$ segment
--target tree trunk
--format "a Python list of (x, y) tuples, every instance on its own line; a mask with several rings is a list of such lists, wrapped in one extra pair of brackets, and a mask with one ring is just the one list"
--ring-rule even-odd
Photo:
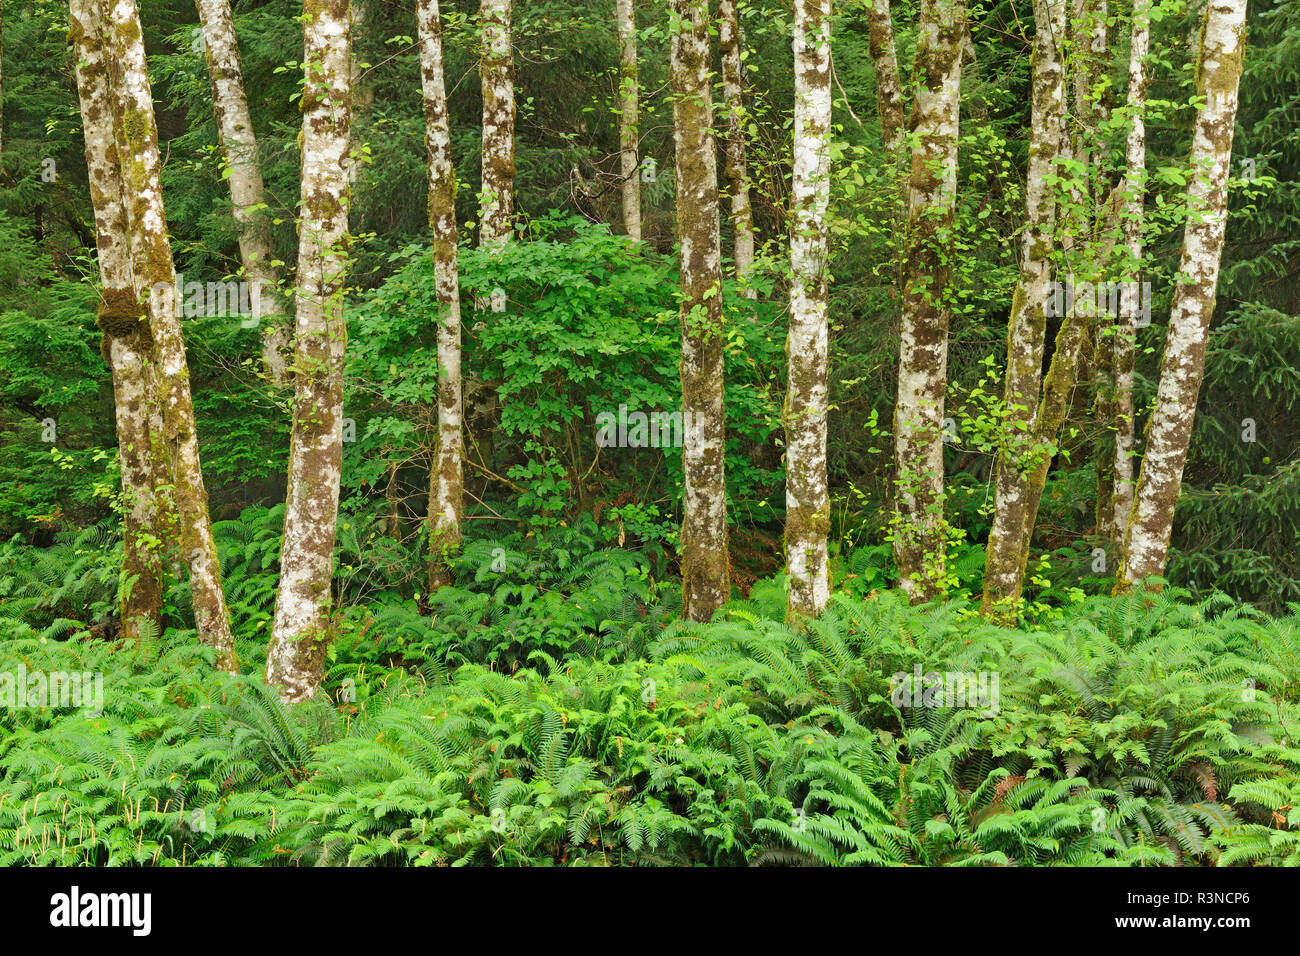
[(965, 20), (965, 0), (926, 0), (921, 7), (917, 41), (915, 95), (910, 128), (916, 139), (911, 161), (904, 257), (898, 392), (894, 416), (896, 495), (893, 549), (903, 589), (913, 603), (931, 599), (944, 591), (947, 537), (943, 511), (943, 421), (946, 389), (948, 328), (951, 314), (948, 292), (955, 211), (963, 28)]
[(320, 682), (330, 631), (331, 585), (342, 459), (343, 375), (347, 332), (344, 311), (350, 146), (350, 0), (318, 0), (305, 24), (305, 82), (302, 98), (303, 134), (295, 336), (295, 399), (280, 580), (266, 672), (267, 682), (280, 688), (285, 701), (295, 702), (314, 697)]
[(137, 289), (148, 290), (148, 316), (159, 370), (158, 395), (161, 406), (162, 443), (172, 475), (161, 476), (173, 489), (181, 552), (189, 567), (192, 599), (197, 632), (216, 652), (218, 668), (232, 672), (238, 669), (203, 480), (183, 335), (177, 313), (179, 294), (168, 235), (160, 181), (161, 164), (155, 115), (136, 0), (110, 0), (110, 82), (114, 91), (115, 132), (131, 236), (131, 251)]
[(1190, 157), (1193, 177), (1188, 187), (1189, 216), (1182, 243), (1179, 280), (1174, 293), (1155, 406), (1146, 429), (1146, 447), (1127, 531), (1123, 564), (1115, 590), (1124, 591), (1165, 570), (1175, 508), (1178, 501), (1204, 365), (1209, 325), (1214, 309), (1218, 276), (1227, 220), (1227, 185), (1245, 44), (1245, 0), (1210, 0), (1204, 16), (1197, 74), (1197, 93), (1205, 102), (1198, 111)]
[(463, 500), (463, 458), (460, 306), (458, 280), (457, 226), (455, 205), (456, 185), (452, 161), (438, 0), (417, 0), (417, 22), (428, 158), (429, 222), (432, 235), (436, 291), (441, 311), (438, 322), (437, 345), (439, 371), (438, 390), (438, 442), (430, 480), (428, 586), (429, 592), (453, 583), (449, 559), (460, 549)]
[(743, 73), (737, 0), (718, 0), (718, 40), (722, 70), (722, 84), (727, 124), (726, 165), (733, 230), (733, 253), (735, 277), (745, 298), (754, 298), (757, 291), (748, 287), (748, 277), (752, 271), (754, 258), (754, 230), (747, 169), (743, 93)]
[(264, 183), (259, 164), (257, 143), (246, 99), (237, 37), (228, 0), (195, 0), (199, 14), (219, 140), (228, 174), (227, 183), (234, 208), (244, 280), (249, 284), (251, 304), (257, 321), (267, 323), (263, 329), (263, 362), (268, 378), (277, 385), (285, 382), (290, 335), (280, 294), (281, 271), (274, 263), (271, 224), (266, 212)]
[(482, 95), (482, 157), (479, 248), (498, 248), (510, 239), (512, 232), (514, 173), (514, 133), (515, 111), (511, 16), (511, 0), (481, 0), (480, 9), (483, 49), (480, 64)]
[(115, 139), (112, 104), (105, 59), (103, 11), (98, 0), (71, 0), (69, 38), (72, 42), (90, 191), (95, 220), (101, 291), (97, 323), (103, 333), (102, 346), (112, 374), (124, 513), (124, 541), (123, 580), (134, 579), (120, 604), (123, 636), (138, 641), (146, 631), (160, 635), (163, 587), (161, 554), (151, 540), (160, 537), (154, 500), (150, 410), (157, 398), (149, 324), (134, 284), (121, 173)]
[(789, 616), (819, 616), (829, 597), (828, 568), (829, 498), (827, 482), (828, 347), (827, 212), (829, 202), (830, 147), (832, 101), (830, 68), (831, 42), (830, 0), (794, 0), (794, 146), (790, 236), (790, 315), (787, 348), (789, 365), (785, 420), (787, 466), (785, 548), (789, 582)]
[(1032, 74), (1032, 115), (1026, 190), (1027, 223), (1022, 240), (1020, 272), (1009, 319), (1005, 382), (1003, 435), (994, 470), (994, 514), (987, 547), (982, 613), (991, 620), (1015, 620), (1022, 584), (1022, 553), (1027, 551), (1025, 532), (1027, 474), (1043, 451), (1036, 443), (1037, 415), (1056, 224), (1056, 209), (1051, 182), (1062, 143), (1062, 118), (1064, 110), (1064, 75), (1062, 49), (1065, 41), (1065, 0), (1035, 0), (1035, 33)]
[(730, 597), (725, 489), (725, 440), (719, 208), (711, 86), (708, 0), (671, 0), (670, 74), (673, 99), (678, 233), (681, 245), (682, 403), (685, 436), (683, 463), (685, 489), (681, 552), (684, 618), (705, 622)]
[(641, 238), (641, 208), (639, 162), (639, 77), (636, 22), (634, 0), (616, 0), (616, 10), (620, 48), (620, 139), (622, 207), (625, 229), (628, 236), (638, 242)]
[[(1104, 512), (1109, 521), (1098, 532), (1117, 545), (1123, 543), (1134, 494), (1135, 416), (1133, 394), (1141, 267), (1143, 254), (1144, 195), (1146, 174), (1145, 153), (1146, 58), (1150, 41), (1150, 21), (1146, 5), (1140, 1), (1133, 17), (1128, 84), (1128, 103), (1132, 118), (1126, 140), (1126, 167), (1124, 180), (1122, 226), (1125, 254), (1119, 312), (1113, 344), (1114, 396), (1111, 409), (1115, 433), (1111, 470), (1113, 485), (1104, 492), (1110, 500)], [(1121, 550), (1118, 563), (1122, 566), (1124, 558)]]
[(877, 107), (882, 127), (882, 138), (886, 149), (892, 152), (898, 148), (901, 143), (904, 126), (904, 114), (905, 106), (896, 54), (895, 41), (889, 0), (871, 0), (867, 10), (869, 33), (869, 50), (875, 69)]

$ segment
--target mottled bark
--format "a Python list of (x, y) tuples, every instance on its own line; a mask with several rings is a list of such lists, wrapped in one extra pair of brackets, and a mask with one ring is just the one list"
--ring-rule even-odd
[(1117, 591), (1124, 591), (1150, 577), (1164, 574), (1175, 508), (1178, 501), (1204, 365), (1209, 326), (1213, 313), (1227, 218), (1227, 185), (1245, 44), (1245, 0), (1210, 0), (1204, 15), (1197, 75), (1197, 94), (1204, 99), (1197, 115), (1190, 155), (1192, 175), (1187, 194), (1189, 216), (1183, 236), (1179, 280), (1174, 293), (1156, 400), (1146, 431), (1146, 447), (1129, 522)]
[(948, 330), (951, 312), (948, 285), (951, 270), (956, 191), (962, 46), (965, 18), (965, 0), (925, 0), (920, 9), (915, 72), (916, 80), (910, 127), (913, 144), (909, 180), (904, 251), (898, 389), (894, 419), (896, 486), (893, 550), (903, 589), (912, 602), (931, 599), (941, 593), (945, 584), (946, 528), (943, 513), (943, 421), (946, 386)]
[(239, 49), (229, 0), (196, 0), (201, 26), (219, 141), (227, 173), (227, 184), (234, 209), (244, 280), (249, 283), (251, 305), (263, 336), (263, 363), (268, 378), (277, 384), (285, 382), (290, 335), (280, 294), (281, 272), (274, 262), (271, 225), (265, 206), (265, 193), (256, 140), (245, 93)]
[(343, 375), (347, 333), (344, 314), (344, 281), (347, 263), (348, 171), (350, 160), (350, 0), (309, 0), (304, 21), (303, 137), (295, 332), (295, 396), (280, 580), (265, 678), (291, 703), (313, 697), (319, 685), (330, 633), (332, 564), (336, 533), (342, 451)]
[(670, 0), (670, 68), (673, 103), (676, 168), (676, 209), (681, 252), (682, 398), (685, 437), (683, 459), (685, 492), (681, 550), (684, 618), (704, 622), (730, 597), (725, 486), (725, 439), (719, 207), (711, 86), (708, 0)]
[(718, 41), (722, 72), (722, 86), (726, 124), (726, 168), (730, 205), (730, 216), (733, 228), (733, 256), (735, 277), (740, 285), (742, 297), (755, 298), (756, 290), (749, 288), (747, 280), (752, 271), (754, 258), (754, 230), (746, 156), (745, 115), (743, 96), (743, 72), (737, 0), (718, 0)]
[(877, 109), (881, 121), (883, 142), (887, 150), (893, 151), (901, 144), (904, 127), (905, 104), (899, 72), (889, 0), (870, 0), (867, 10), (869, 33), (869, 51), (875, 68)]
[(430, 591), (453, 583), (449, 560), (460, 548), (463, 499), (463, 462), (460, 304), (458, 283), (457, 228), (455, 204), (456, 184), (452, 161), (438, 0), (417, 0), (417, 24), (428, 158), (429, 222), (432, 235), (435, 282), (440, 311), (437, 333), (438, 379), (438, 441), (430, 480), (428, 530), (429, 537), (428, 586)]
[(1062, 50), (1065, 37), (1066, 6), (1064, 0), (1035, 0), (1035, 39), (1033, 48), (1031, 126), (1026, 191), (1026, 227), (1022, 235), (1020, 271), (1009, 318), (1004, 395), (1004, 432), (994, 465), (994, 521), (988, 539), (982, 613), (992, 619), (1004, 620), (1015, 617), (1021, 590), (1021, 550), (1028, 547), (1023, 534), (1027, 506), (1026, 479), (1038, 456), (1044, 454), (1035, 437), (1056, 221), (1054, 188), (1050, 183), (1062, 145), (1062, 119), (1064, 108), (1064, 75)]
[(795, 0), (793, 34), (795, 82), (790, 241), (790, 313), (787, 348), (789, 366), (785, 418), (786, 448), (786, 499), (785, 548), (789, 586), (789, 616), (819, 616), (829, 597), (828, 567), (829, 499), (827, 482), (828, 346), (828, 299), (827, 254), (832, 95), (830, 69), (831, 43), (830, 0)]
[(161, 189), (161, 165), (155, 116), (140, 22), (135, 0), (109, 0), (108, 60), (114, 104), (115, 134), (126, 202), (136, 288), (148, 292), (148, 318), (157, 361), (161, 435), (154, 445), (162, 445), (171, 469), (170, 476), (153, 476), (170, 478), (177, 519), (181, 556), (188, 565), (196, 626), (200, 639), (213, 646), (221, 670), (238, 670), (201, 467), (184, 340), (177, 312), (179, 299)]
[[(1103, 513), (1107, 520), (1105, 524), (1099, 523), (1099, 533), (1118, 545), (1124, 541), (1134, 496), (1135, 418), (1133, 394), (1141, 267), (1143, 254), (1144, 198), (1146, 175), (1145, 140), (1146, 76), (1145, 63), (1150, 43), (1150, 22), (1147, 5), (1140, 0), (1133, 14), (1127, 94), (1131, 120), (1126, 139), (1126, 166), (1123, 188), (1122, 234), (1125, 251), (1123, 271), (1125, 282), (1121, 290), (1120, 306), (1113, 344), (1114, 394), (1111, 410), (1115, 435), (1111, 469), (1112, 487), (1103, 491), (1109, 499)], [(1124, 555), (1120, 552), (1117, 563), (1122, 564)]]
[(634, 0), (616, 0), (616, 13), (620, 48), (619, 127), (622, 206), (625, 230), (629, 237), (639, 241), (641, 237), (641, 210), (639, 160), (639, 77), (636, 21)]
[(115, 136), (111, 93), (105, 59), (104, 14), (99, 0), (71, 0), (69, 40), (73, 47), (77, 87), (95, 229), (101, 287), (97, 323), (103, 334), (102, 347), (112, 375), (123, 502), (124, 538), (123, 580), (134, 579), (119, 605), (123, 636), (138, 641), (146, 630), (160, 635), (163, 586), (161, 554), (154, 542), (159, 536), (153, 482), (150, 410), (156, 396), (152, 337), (133, 275), (126, 210)]
[(514, 176), (514, 127), (515, 119), (514, 74), (512, 50), (511, 0), (480, 0), (480, 17), (483, 48), (480, 63), (482, 98), (482, 156), (479, 225), (479, 248), (498, 247), (510, 239), (512, 228)]

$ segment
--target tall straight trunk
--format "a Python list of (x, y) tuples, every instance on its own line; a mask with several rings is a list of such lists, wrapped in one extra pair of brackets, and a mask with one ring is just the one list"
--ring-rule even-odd
[(1210, 0), (1204, 15), (1197, 75), (1197, 93), (1205, 99), (1198, 112), (1190, 154), (1191, 179), (1188, 188), (1189, 217), (1184, 231), (1178, 283), (1174, 293), (1155, 406), (1146, 429), (1146, 447), (1126, 535), (1123, 563), (1116, 590), (1125, 591), (1148, 578), (1164, 574), (1176, 505), (1178, 501), (1204, 365), (1209, 326), (1213, 313), (1227, 218), (1227, 184), (1244, 53), (1246, 0)]
[(1022, 553), (1028, 549), (1025, 532), (1027, 474), (1042, 451), (1036, 441), (1037, 414), (1056, 226), (1056, 208), (1051, 181), (1062, 144), (1062, 118), (1064, 110), (1064, 74), (1062, 50), (1065, 38), (1065, 0), (1035, 0), (1035, 36), (1033, 52), (1030, 143), (1026, 188), (1026, 226), (1022, 238), (1020, 272), (1010, 311), (1004, 389), (1004, 434), (994, 467), (994, 516), (988, 540), (982, 614), (1001, 621), (1015, 616), (1022, 584)]
[[(1073, 60), (1074, 124), (1064, 143), (1070, 146), (1069, 157), (1083, 168), (1071, 186), (1072, 209), (1061, 213), (1065, 275), (1067, 281), (1103, 282), (1107, 265), (1114, 248), (1117, 220), (1111, 215), (1115, 206), (1101, 202), (1102, 179), (1100, 162), (1091, 150), (1107, 114), (1098, 84), (1106, 72), (1106, 0), (1077, 0), (1070, 28), (1074, 35), (1075, 53)], [(1049, 369), (1043, 383), (1033, 434), (1039, 451), (1034, 455), (1025, 482), (1021, 546), (1016, 567), (1017, 595), (1026, 573), (1030, 543), (1054, 452), (1058, 447), (1060, 432), (1080, 380), (1106, 375), (1108, 362), (1089, 370), (1088, 364), (1095, 352), (1094, 343), (1105, 324), (1092, 307), (1078, 306), (1060, 318)]]
[(479, 247), (487, 248), (499, 247), (510, 239), (512, 229), (514, 176), (514, 127), (515, 119), (514, 74), (512, 50), (511, 0), (481, 0), (480, 10), (483, 50), (480, 62), (482, 97), (482, 151)]
[(342, 460), (343, 376), (347, 333), (344, 310), (350, 155), (350, 0), (315, 0), (304, 23), (303, 135), (295, 329), (295, 398), (280, 579), (271, 641), (268, 649), (266, 680), (280, 689), (285, 701), (296, 702), (313, 697), (320, 683), (330, 630), (331, 586)]
[(757, 291), (748, 287), (748, 277), (752, 271), (754, 258), (754, 229), (746, 158), (745, 115), (743, 96), (743, 70), (737, 0), (718, 0), (718, 41), (722, 71), (722, 85), (727, 126), (726, 151), (726, 166), (733, 230), (733, 254), (735, 278), (740, 285), (742, 297), (754, 298)]
[(910, 128), (914, 141), (910, 170), (904, 252), (898, 392), (894, 417), (896, 492), (893, 550), (903, 589), (913, 602), (931, 599), (941, 593), (945, 586), (946, 528), (943, 512), (943, 420), (946, 388), (948, 329), (951, 313), (948, 291), (955, 214), (963, 28), (965, 20), (965, 0), (925, 0), (921, 6), (916, 53), (915, 92)]
[(875, 69), (877, 110), (881, 121), (883, 142), (887, 150), (892, 152), (898, 148), (902, 140), (905, 105), (897, 60), (894, 34), (889, 0), (871, 0), (867, 10), (869, 33), (869, 50)]
[(127, 207), (131, 251), (137, 289), (148, 290), (148, 317), (158, 368), (158, 398), (161, 405), (161, 443), (172, 474), (153, 477), (168, 479), (174, 498), (181, 554), (189, 566), (193, 609), (199, 638), (215, 648), (218, 668), (232, 672), (238, 669), (201, 467), (184, 340), (177, 312), (180, 298), (168, 235), (160, 179), (161, 165), (155, 116), (140, 22), (135, 0), (109, 0), (109, 69), (114, 102), (115, 136)]
[[(1139, 283), (1143, 253), (1144, 195), (1146, 174), (1145, 141), (1146, 72), (1145, 64), (1150, 42), (1150, 21), (1146, 2), (1139, 0), (1133, 15), (1128, 81), (1128, 105), (1132, 116), (1126, 139), (1126, 166), (1123, 187), (1122, 233), (1125, 251), (1119, 313), (1113, 342), (1114, 396), (1111, 408), (1115, 432), (1112, 462), (1112, 488), (1102, 490), (1109, 500), (1103, 512), (1106, 522), (1098, 532), (1117, 545), (1123, 542), (1134, 496), (1135, 410), (1133, 398), (1137, 325), (1139, 310)], [(1118, 563), (1124, 564), (1121, 552)]]
[(460, 304), (458, 281), (457, 225), (455, 204), (456, 184), (452, 161), (438, 0), (417, 0), (417, 22), (428, 158), (428, 216), (432, 235), (436, 291), (441, 312), (438, 320), (437, 345), (439, 371), (438, 388), (438, 441), (430, 482), (428, 587), (430, 591), (453, 583), (449, 560), (460, 549), (463, 499), (463, 462)]
[(642, 238), (639, 163), (639, 76), (636, 22), (634, 0), (616, 0), (616, 11), (620, 50), (620, 112), (619, 135), (620, 141), (622, 206), (625, 230), (629, 237), (638, 241)]
[(92, 206), (94, 210), (101, 290), (97, 322), (103, 333), (102, 348), (112, 374), (119, 459), (124, 507), (124, 542), (123, 579), (135, 579), (124, 594), (119, 607), (124, 637), (139, 640), (145, 631), (160, 634), (163, 587), (161, 554), (151, 541), (159, 536), (154, 498), (150, 411), (156, 400), (153, 343), (139, 293), (134, 286), (126, 209), (114, 130), (113, 111), (106, 64), (103, 31), (105, 20), (100, 0), (71, 0), (69, 38), (74, 50), (78, 94)]
[(219, 141), (228, 175), (227, 183), (234, 210), (244, 280), (249, 283), (251, 304), (258, 322), (263, 322), (263, 363), (268, 377), (277, 384), (287, 379), (286, 357), (291, 340), (279, 291), (282, 275), (274, 260), (271, 226), (265, 207), (265, 188), (259, 163), (257, 143), (245, 93), (240, 54), (229, 0), (196, 0), (201, 26)]
[(786, 500), (785, 549), (789, 581), (789, 612), (791, 616), (819, 616), (829, 597), (828, 568), (829, 498), (827, 482), (828, 346), (827, 212), (830, 192), (831, 84), (831, 0), (795, 0), (793, 36), (795, 83), (790, 242), (790, 313), (787, 349), (789, 366), (785, 418), (786, 446)]
[(708, 0), (670, 0), (670, 73), (673, 105), (676, 170), (676, 210), (681, 251), (682, 403), (685, 436), (683, 462), (685, 491), (681, 549), (684, 618), (706, 622), (729, 597), (729, 571), (725, 490), (725, 437), (719, 207), (711, 86)]

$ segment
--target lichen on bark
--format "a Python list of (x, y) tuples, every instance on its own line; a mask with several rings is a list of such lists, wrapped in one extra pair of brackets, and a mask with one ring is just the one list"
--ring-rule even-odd
[(685, 438), (683, 450), (684, 494), (681, 558), (683, 585), (683, 615), (689, 620), (705, 621), (730, 597), (725, 490), (725, 431), (723, 393), (723, 341), (718, 188), (710, 79), (709, 12), (707, 0), (670, 0), (670, 75), (673, 103), (676, 168), (676, 208), (680, 246), (682, 354), (680, 370)]

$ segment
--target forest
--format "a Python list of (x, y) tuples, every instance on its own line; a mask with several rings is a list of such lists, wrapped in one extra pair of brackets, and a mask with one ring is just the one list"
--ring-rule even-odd
[(1268, 867), (1300, 863), (1300, 537), (1300, 4), (1280, 0), (473, 0), (5, 0), (0, 1), (0, 858), (3, 866)]

